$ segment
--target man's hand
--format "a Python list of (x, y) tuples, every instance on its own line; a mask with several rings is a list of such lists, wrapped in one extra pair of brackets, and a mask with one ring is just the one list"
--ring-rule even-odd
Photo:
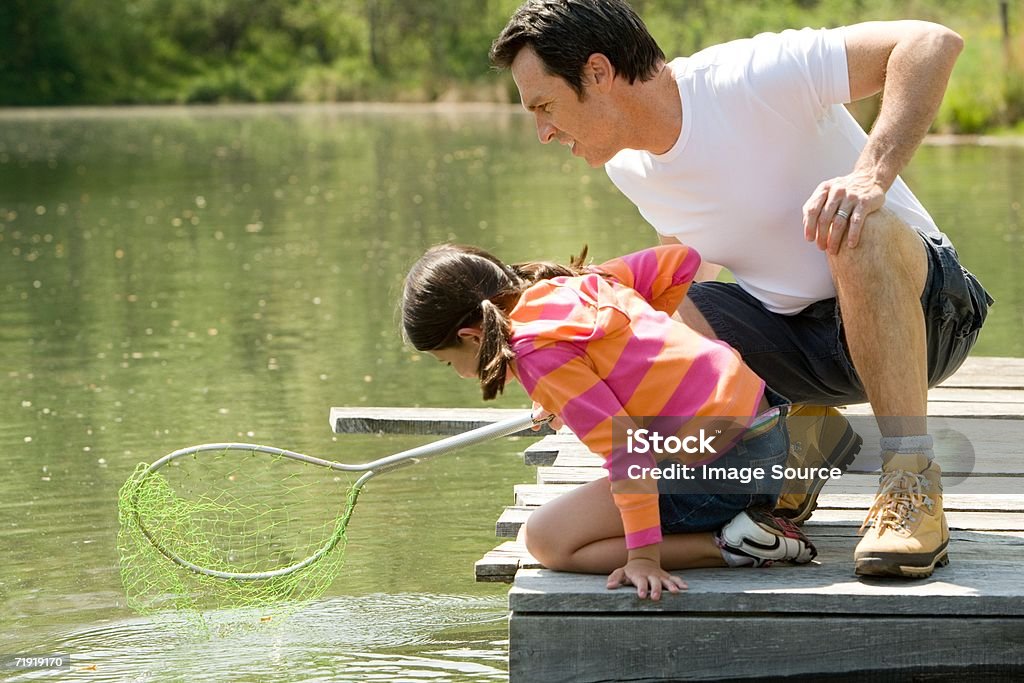
[(851, 174), (822, 182), (803, 206), (803, 221), (806, 241), (816, 241), (818, 248), (831, 254), (837, 254), (843, 245), (844, 237), (848, 248), (857, 248), (866, 217), (883, 206), (885, 202), (885, 191), (872, 177), (855, 172)]
[(660, 600), (663, 588), (674, 594), (687, 588), (687, 584), (682, 579), (667, 572), (660, 567), (660, 562), (645, 558), (637, 558), (628, 560), (626, 565), (617, 569), (610, 574), (606, 584), (608, 589), (614, 589), (626, 585), (632, 585), (636, 587), (638, 598), (645, 599), (649, 594), (650, 599), (656, 601)]

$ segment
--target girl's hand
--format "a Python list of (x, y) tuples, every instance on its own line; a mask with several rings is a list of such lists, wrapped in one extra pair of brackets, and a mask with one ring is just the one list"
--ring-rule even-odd
[(687, 584), (680, 578), (669, 573), (662, 569), (659, 562), (645, 558), (637, 558), (628, 560), (626, 565), (615, 570), (608, 576), (607, 589), (613, 589), (626, 585), (636, 586), (638, 598), (645, 599), (649, 595), (651, 600), (656, 601), (660, 600), (663, 588), (672, 593), (677, 593), (681, 590), (687, 589)]
[[(553, 418), (548, 424), (553, 431), (558, 431), (564, 426), (564, 422), (557, 416), (554, 417), (552, 412), (545, 410), (538, 402), (533, 402), (533, 416), (535, 421), (542, 421), (551, 415)], [(539, 424), (532, 428), (535, 432), (541, 428)]]

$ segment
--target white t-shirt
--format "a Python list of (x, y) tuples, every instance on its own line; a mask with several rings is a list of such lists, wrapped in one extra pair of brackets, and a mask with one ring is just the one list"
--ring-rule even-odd
[[(851, 172), (867, 136), (842, 104), (850, 99), (843, 29), (804, 29), (761, 35), (716, 46), (668, 64), (679, 85), (682, 107), (682, 131), (674, 146), (662, 156), (627, 148), (606, 163), (607, 174), (659, 234), (674, 237), (697, 250), (705, 260), (728, 267), (742, 287), (775, 313), (794, 314), (816, 301), (836, 296), (825, 254), (803, 236), (802, 207), (819, 182)], [(939, 234), (934, 221), (899, 177), (887, 193), (886, 206), (905, 221), (926, 233)]]

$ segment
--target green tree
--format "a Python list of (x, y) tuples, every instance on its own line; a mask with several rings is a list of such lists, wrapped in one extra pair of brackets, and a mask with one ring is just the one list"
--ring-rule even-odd
[(77, 101), (81, 94), (80, 74), (68, 49), (68, 39), (62, 19), (61, 0), (5, 0), (0, 6), (0, 35), (4, 35), (6, 45), (0, 51), (0, 102), (15, 105), (34, 105), (57, 104)]

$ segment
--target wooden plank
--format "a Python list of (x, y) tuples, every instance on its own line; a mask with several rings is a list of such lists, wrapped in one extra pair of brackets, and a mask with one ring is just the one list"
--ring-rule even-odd
[(604, 462), (603, 458), (593, 453), (585, 446), (580, 441), (575, 444), (571, 444), (559, 451), (552, 463), (545, 464), (556, 467), (602, 467)]
[[(956, 511), (946, 510), (946, 516), (950, 529), (983, 531), (1024, 531), (1024, 512), (980, 511)], [(817, 509), (808, 523), (810, 530), (814, 524), (845, 524), (850, 526), (859, 527), (863, 520), (866, 512), (866, 506), (864, 510), (843, 510)], [(1022, 553), (1022, 562), (1024, 562), (1024, 553)], [(1024, 574), (1024, 566), (1021, 573)]]
[(485, 554), (483, 558), (475, 563), (475, 573), (477, 582), (511, 582), (513, 577), (520, 568), (526, 569), (539, 568), (541, 564), (530, 555), (523, 543), (519, 541), (507, 541)]
[(607, 477), (607, 471), (602, 467), (566, 467), (555, 466), (551, 467), (537, 467), (537, 483), (542, 485), (547, 484), (582, 484), (598, 479)]
[[(1008, 532), (998, 531), (952, 530), (949, 550), (951, 562), (958, 565), (964, 562), (992, 562), (1019, 563), (1024, 555), (1024, 530)], [(825, 525), (821, 524), (808, 528), (807, 532), (819, 553), (815, 561), (825, 565), (845, 567), (852, 577), (854, 551), (860, 537), (857, 531), (858, 523), (846, 526)], [(936, 570), (944, 575), (944, 570)]]
[[(943, 468), (946, 477), (979, 476), (989, 474), (1012, 475), (1024, 475), (1024, 445), (1024, 422), (1022, 422), (1021, 435), (1014, 430), (1003, 433), (962, 433), (976, 452), (972, 453), (952, 453), (940, 443), (936, 459)], [(541, 466), (577, 468), (582, 467), (602, 468), (604, 460), (578, 441), (563, 441), (552, 462), (531, 463)], [(881, 460), (877, 444), (878, 437), (876, 433), (863, 435), (865, 446), (847, 471), (851, 474), (866, 474), (879, 472)]]
[(561, 449), (559, 445), (544, 442), (549, 437), (545, 437), (540, 441), (532, 444), (525, 449), (523, 453), (524, 459), (524, 464), (530, 466), (549, 465), (553, 464)]
[[(538, 441), (528, 446), (524, 451), (524, 463), (528, 465), (551, 465), (559, 453), (569, 449), (581, 449), (590, 455), (590, 452), (577, 437), (566, 429), (559, 432), (545, 436)], [(598, 464), (603, 461), (598, 455), (591, 454), (597, 460)]]
[(1020, 404), (1024, 404), (1024, 390), (1019, 389), (962, 387), (951, 387), (941, 386), (929, 390), (928, 395), (929, 402), (974, 402)]
[[(935, 417), (963, 417), (1001, 419), (1019, 419), (1024, 417), (1024, 413), (1021, 409), (1021, 404), (1011, 403), (999, 403), (989, 402), (969, 403), (938, 401), (928, 401), (928, 415)], [(870, 405), (865, 403), (840, 408), (843, 414), (849, 416), (872, 416)]]
[[(935, 457), (945, 472), (947, 483), (951, 473), (970, 474), (1024, 474), (1024, 445), (1024, 419), (986, 419), (931, 416), (929, 420), (929, 430), (935, 440)], [(851, 424), (864, 441), (863, 448), (850, 468), (850, 472), (870, 472), (878, 469), (881, 461), (878, 425), (873, 417), (852, 417)]]
[[(1019, 512), (981, 511), (974, 509), (963, 511), (955, 510), (955, 503), (946, 508), (947, 522), (952, 530), (1024, 532), (1024, 503), (1016, 501)], [(812, 517), (805, 525), (808, 534), (816, 534), (819, 526), (824, 525), (833, 526), (840, 525), (857, 530), (863, 521), (870, 503), (870, 499), (862, 499), (858, 509), (831, 509), (820, 507), (816, 509)], [(496, 526), (496, 536), (501, 537), (514, 538), (531, 513), (537, 507), (513, 506), (505, 509)]]
[(988, 357), (969, 357), (955, 374), (942, 383), (941, 387), (1024, 389), (1024, 358)]
[(530, 514), (535, 508), (530, 508), (519, 506), (508, 506), (503, 511), (495, 525), (495, 535), (500, 538), (516, 538), (522, 525), (525, 524)]
[[(970, 512), (1013, 513), (1024, 512), (1024, 496), (1017, 494), (1000, 495), (947, 493), (942, 497), (945, 511)], [(818, 510), (851, 510), (860, 513), (867, 510), (873, 501), (874, 491), (866, 494), (832, 492), (827, 487), (818, 498)]]
[(936, 571), (930, 578), (911, 581), (863, 580), (852, 573), (852, 560), (798, 566), (776, 565), (766, 569), (698, 569), (676, 572), (687, 580), (688, 590), (677, 595), (665, 594), (659, 603), (638, 599), (633, 589), (607, 590), (604, 575), (577, 574), (539, 569), (520, 569), (508, 597), (511, 611), (559, 614), (584, 613), (738, 614), (743, 613), (920, 616), (1024, 616), (1024, 595), (1020, 561), (956, 560), (949, 565)]
[(1024, 648), (1019, 647), (1024, 621), (1018, 617), (949, 618), (938, 615), (918, 619), (877, 615), (862, 619), (827, 615), (778, 617), (755, 615), (732, 616), (698, 615), (682, 619), (649, 614), (619, 615), (553, 615), (513, 613), (510, 620), (509, 683), (587, 683), (625, 678), (631, 681), (768, 679), (790, 677), (852, 681), (872, 680), (971, 681), (1019, 680), (1024, 673)]
[[(330, 411), (330, 426), (335, 433), (354, 434), (439, 435), (445, 436), (457, 434), (524, 414), (527, 409), (461, 408), (354, 407), (333, 407)], [(518, 433), (517, 436), (540, 436), (554, 432), (545, 425), (536, 431), (528, 429)]]
[[(947, 484), (951, 481), (967, 476), (974, 477), (993, 475), (1015, 476), (1024, 478), (1024, 455), (1008, 452), (997, 454), (981, 451), (973, 456), (962, 457), (958, 454), (942, 453), (937, 454), (936, 459), (942, 467)], [(603, 460), (581, 444), (569, 445), (558, 453), (553, 462), (537, 467), (603, 469)], [(858, 456), (847, 471), (847, 476), (857, 474), (869, 474), (876, 477), (880, 471), (880, 457), (869, 452)], [(546, 473), (542, 478), (546, 481), (557, 481)], [(983, 449), (985, 445), (974, 442), (973, 446)], [(1024, 493), (1024, 480), (1023, 478), (1021, 492)], [(966, 462), (957, 462), (953, 459), (961, 459)], [(1020, 443), (1024, 443), (1023, 435)]]
[[(1023, 447), (1016, 444), (1024, 444), (1024, 433), (1017, 442), (1011, 442), (1012, 435), (987, 438), (982, 434), (978, 439), (970, 438), (971, 445), (977, 450), (974, 455), (939, 452), (935, 458), (943, 468), (946, 479), (968, 476), (981, 476), (994, 474), (1007, 475), (1024, 475), (1024, 455), (1017, 451)], [(552, 463), (535, 463), (540, 466), (575, 468), (585, 467), (602, 468), (604, 460), (590, 451), (580, 442), (566, 444), (557, 454)], [(879, 472), (880, 458), (877, 448), (865, 447), (848, 469), (847, 474), (875, 474)]]
[[(943, 483), (945, 495), (1010, 498), (1020, 498), (1024, 501), (1024, 476), (988, 476), (987, 475), (956, 476), (946, 475)], [(607, 471), (601, 467), (556, 467), (539, 467), (537, 471), (537, 481), (539, 485), (560, 484), (584, 484), (607, 476)], [(878, 489), (878, 473), (848, 473), (827, 482), (822, 494), (838, 494), (843, 493), (858, 494), (872, 494)], [(990, 504), (985, 504), (985, 509), (993, 509)]]
[[(948, 511), (990, 511), (997, 512), (1001, 511), (1020, 512), (1022, 505), (1020, 496), (1003, 496), (973, 495), (945, 494), (943, 498), (944, 507)], [(575, 488), (576, 485), (562, 484), (536, 485), (532, 484), (515, 485), (515, 506), (538, 507)], [(827, 488), (818, 498), (818, 509), (852, 510), (863, 514), (872, 505), (874, 493), (854, 494), (838, 494), (830, 493)]]
[(475, 572), (478, 582), (484, 577), (514, 573), (518, 570), (521, 553), (526, 552), (521, 543), (517, 548), (515, 543), (510, 541), (502, 544), (490, 551), (480, 560), (475, 563)]

